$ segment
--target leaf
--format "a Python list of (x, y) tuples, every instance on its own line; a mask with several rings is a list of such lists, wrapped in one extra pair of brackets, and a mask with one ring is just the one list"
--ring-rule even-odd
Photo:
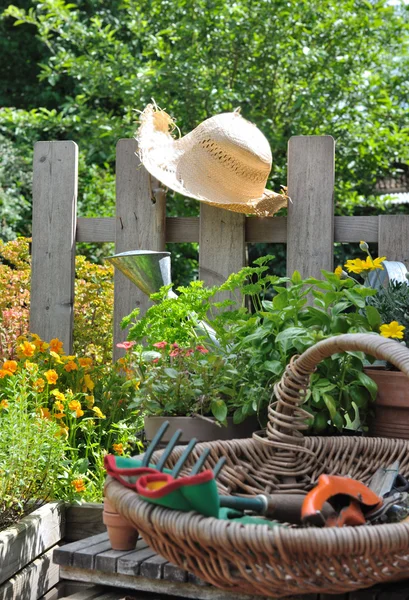
[(227, 407), (224, 401), (222, 400), (213, 400), (210, 405), (211, 411), (213, 415), (217, 420), (222, 422), (226, 420), (227, 414)]
[(290, 327), (279, 333), (276, 337), (276, 343), (279, 343), (285, 353), (287, 350), (292, 345), (292, 341), (298, 337), (306, 333), (306, 329), (298, 327)]
[(360, 295), (354, 291), (352, 290), (344, 290), (344, 294), (353, 304), (359, 308), (365, 308), (365, 299)]
[(179, 373), (177, 370), (170, 367), (166, 367), (168, 368), (164, 368), (164, 373), (166, 373), (170, 378), (175, 379), (178, 377)]
[(359, 381), (366, 389), (369, 393), (371, 397), (372, 401), (375, 401), (377, 395), (378, 389), (378, 387), (375, 381), (365, 373), (361, 371), (362, 372), (358, 371), (356, 375)]
[(274, 361), (265, 361), (263, 365), (263, 366), (266, 370), (271, 372), (276, 375), (280, 376), (283, 372), (284, 368), (281, 362), (276, 360), (272, 360)]
[(331, 419), (333, 420), (337, 412), (337, 408), (336, 403), (334, 399), (331, 395), (325, 393), (322, 395), (326, 406), (330, 414)]
[(302, 282), (302, 278), (300, 273), (296, 269), (293, 274), (291, 280), (291, 281), (293, 284), (297, 284)]
[(274, 309), (278, 310), (282, 310), (284, 308), (288, 306), (288, 296), (287, 291), (283, 291), (275, 296), (273, 299), (273, 305)]
[(368, 394), (366, 390), (362, 388), (351, 385), (349, 388), (349, 392), (352, 399), (358, 408), (363, 409), (367, 407), (368, 401)]
[(379, 311), (373, 306), (366, 306), (365, 310), (369, 325), (374, 329), (378, 329), (382, 322), (382, 320)]

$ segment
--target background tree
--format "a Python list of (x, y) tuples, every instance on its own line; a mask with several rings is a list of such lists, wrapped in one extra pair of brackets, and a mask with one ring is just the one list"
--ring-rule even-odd
[[(20, 65), (23, 56), (35, 46), (34, 56), (42, 63), (32, 67), (40, 82), (27, 78), (23, 95), (12, 89), (0, 114), (0, 132), (13, 146), (6, 164), (21, 161), (0, 196), (4, 213), (1, 235), (7, 238), (11, 231), (29, 230), (29, 190), (24, 177), (31, 160), (32, 144), (39, 139), (73, 139), (80, 145), (80, 214), (84, 216), (111, 215), (114, 209), (114, 154), (116, 139), (134, 134), (137, 118), (136, 109), (142, 109), (152, 97), (176, 119), (183, 135), (209, 116), (241, 106), (243, 115), (258, 125), (270, 141), (274, 160), (270, 184), (276, 191), (286, 180), (286, 143), (292, 135), (333, 135), (337, 143), (336, 211), (347, 215), (373, 205), (376, 180), (391, 173), (393, 163), (409, 163), (409, 129), (407, 125), (407, 100), (409, 96), (407, 43), (409, 8), (406, 4), (390, 5), (387, 0), (301, 0), (294, 4), (283, 0), (238, 0), (233, 3), (221, 0), (112, 0), (109, 4), (101, 0), (82, 0), (76, 5), (59, 0), (31, 3), (6, 8), (3, 17), (10, 41), (14, 40), (10, 22), (25, 28), (21, 56), (15, 57), (15, 44), (5, 48), (5, 63)], [(167, 203), (170, 214), (197, 214), (197, 202), (175, 196)], [(15, 198), (19, 209), (9, 209)], [(4, 85), (10, 85), (12, 69)]]

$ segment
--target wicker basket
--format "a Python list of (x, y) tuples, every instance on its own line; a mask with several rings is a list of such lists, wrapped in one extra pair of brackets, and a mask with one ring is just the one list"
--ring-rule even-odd
[[(409, 577), (409, 523), (390, 524), (335, 528), (270, 528), (258, 525), (244, 525), (161, 508), (142, 501), (136, 493), (108, 477), (105, 492), (108, 499), (123, 516), (132, 521), (150, 546), (165, 558), (216, 586), (228, 591), (276, 597), (317, 592), (338, 593), (371, 586), (377, 583)], [(340, 351), (358, 350), (393, 363), (409, 377), (409, 350), (399, 343), (371, 334), (347, 334), (323, 340), (292, 361), (281, 380), (274, 388), (275, 402), (269, 407), (269, 423), (265, 437), (257, 436), (253, 439), (205, 443), (197, 445), (189, 464), (193, 463), (205, 448), (212, 448), (206, 465), (211, 468), (222, 454), (227, 457), (227, 463), (218, 481), (219, 491), (225, 494), (251, 494), (282, 491), (304, 493), (311, 489), (321, 473), (348, 475), (367, 483), (378, 467), (387, 466), (397, 458), (400, 462), (400, 473), (409, 476), (409, 441), (380, 438), (346, 437), (303, 437), (301, 432), (305, 427), (305, 413), (299, 406), (310, 375), (322, 359)], [(173, 466), (183, 450), (181, 446), (173, 452), (167, 466)]]

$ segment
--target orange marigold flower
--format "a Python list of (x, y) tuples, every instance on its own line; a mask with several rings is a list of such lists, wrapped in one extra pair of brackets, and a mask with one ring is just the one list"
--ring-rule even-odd
[(120, 454), (120, 455), (124, 454), (124, 450), (123, 445), (122, 443), (114, 443), (112, 446), (113, 449), (115, 453)]
[(80, 408), (78, 408), (77, 410), (76, 408), (75, 414), (76, 418), (78, 418), (84, 415), (84, 411)]
[(6, 400), (2, 400), (0, 403), (0, 408), (3, 409), (7, 409), (9, 405), (8, 401)]
[(36, 347), (38, 351), (38, 352), (43, 353), (49, 348), (49, 344), (46, 342), (42, 340), (37, 336), (33, 341), (33, 342)]
[(95, 400), (93, 395), (86, 395), (85, 398), (88, 408), (92, 408), (92, 407), (94, 404)]
[(51, 351), (52, 351), (58, 354), (62, 354), (64, 353), (63, 348), (63, 342), (62, 342), (57, 338), (53, 338), (55, 339), (50, 340), (50, 346), (49, 344), (50, 350)]
[(51, 419), (51, 414), (48, 408), (44, 407), (41, 407), (39, 410), (40, 416), (41, 418), (50, 419)]
[(86, 488), (84, 480), (81, 478), (77, 479), (74, 479), (71, 483), (77, 493), (81, 493), (85, 491)]
[(40, 378), (39, 378), (34, 382), (33, 387), (34, 387), (36, 391), (41, 392), (43, 391), (45, 386), (45, 382), (44, 379)]
[(13, 360), (6, 360), (3, 365), (3, 369), (10, 372), (10, 374), (14, 374), (17, 370), (18, 366), (17, 362)]
[(92, 366), (93, 362), (92, 358), (86, 357), (84, 358), (79, 358), (78, 361), (81, 367), (87, 368)]
[(62, 402), (58, 400), (57, 399), (54, 403), (55, 408), (59, 411), (62, 412), (64, 410), (64, 406)]
[(52, 369), (49, 370), (44, 373), (46, 374), (44, 374), (47, 380), (48, 384), (54, 384), (56, 383), (58, 379), (58, 375), (56, 371)]
[(64, 369), (68, 372), (75, 371), (73, 370), (78, 370), (78, 365), (73, 361), (69, 361), (64, 367)]
[(0, 379), (2, 379), (6, 377), (6, 376), (10, 376), (11, 373), (9, 371), (2, 369), (0, 369)]
[(23, 356), (30, 357), (34, 355), (36, 348), (34, 344), (27, 341), (24, 341), (23, 343), (19, 345), (18, 349), (18, 353), (22, 355)]
[(61, 413), (55, 413), (54, 416), (56, 419), (61, 419), (65, 417), (66, 415), (64, 413), (60, 412)]

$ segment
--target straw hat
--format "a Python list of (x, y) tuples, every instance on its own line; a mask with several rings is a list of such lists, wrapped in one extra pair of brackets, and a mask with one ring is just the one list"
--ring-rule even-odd
[(140, 115), (140, 124), (137, 137), (141, 162), (151, 174), (169, 188), (186, 196), (223, 208), (237, 212), (262, 216), (271, 216), (287, 204), (288, 197), (284, 194), (278, 194), (264, 188), (272, 166), (271, 150), (268, 141), (257, 127), (242, 117), (238, 111), (216, 115), (204, 121), (190, 133), (176, 140), (172, 134), (176, 127), (170, 116), (153, 104), (149, 104)]

